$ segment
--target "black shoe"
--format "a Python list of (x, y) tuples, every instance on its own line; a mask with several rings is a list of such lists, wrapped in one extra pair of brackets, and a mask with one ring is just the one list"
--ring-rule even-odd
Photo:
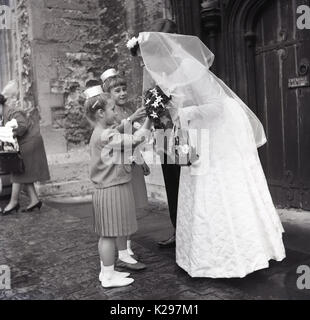
[(116, 267), (126, 268), (127, 269), (136, 271), (140, 271), (146, 269), (146, 265), (140, 262), (134, 263), (136, 264), (127, 263), (119, 259), (116, 262)]
[(16, 214), (18, 212), (20, 208), (20, 204), (17, 204), (16, 206), (9, 210), (5, 210), (5, 208), (1, 213), (2, 216), (6, 216), (12, 214), (15, 210)]
[(174, 234), (173, 236), (166, 240), (162, 241), (160, 241), (157, 243), (159, 247), (164, 248), (174, 248), (176, 245), (176, 239)]
[(31, 212), (35, 210), (36, 209), (40, 210), (43, 204), (40, 200), (38, 203), (33, 206), (29, 208), (23, 209), (22, 212)]

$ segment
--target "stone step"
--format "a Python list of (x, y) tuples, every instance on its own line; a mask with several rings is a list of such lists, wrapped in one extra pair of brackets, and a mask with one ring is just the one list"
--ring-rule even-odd
[(61, 197), (65, 196), (70, 197), (83, 196), (91, 194), (93, 190), (93, 186), (90, 180), (77, 180), (73, 181), (55, 182), (43, 183), (45, 184), (38, 183), (36, 186), (40, 198)]
[(84, 149), (76, 150), (66, 153), (51, 154), (47, 155), (50, 172), (52, 182), (76, 181), (81, 180), (85, 180), (89, 179), (89, 164), (90, 158), (88, 150), (86, 148)]
[(89, 164), (84, 162), (79, 163), (62, 164), (56, 165), (49, 165), (50, 174), (51, 178), (51, 182), (61, 182), (70, 181), (85, 180), (89, 179)]
[[(85, 148), (65, 153), (48, 154), (48, 160), (51, 178), (51, 180), (46, 183), (37, 184), (38, 192), (41, 198), (58, 197), (71, 197), (84, 196), (91, 193), (93, 189), (92, 184), (89, 179), (89, 166), (90, 156), (87, 148)], [(149, 165), (152, 173), (146, 178), (147, 189), (149, 198), (167, 202), (166, 195), (161, 167), (158, 160), (155, 164), (151, 164), (151, 160), (152, 154), (145, 154), (144, 158)]]

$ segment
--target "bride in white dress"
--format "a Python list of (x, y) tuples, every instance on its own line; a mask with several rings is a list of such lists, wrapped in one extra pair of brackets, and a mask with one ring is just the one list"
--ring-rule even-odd
[[(199, 160), (189, 167), (182, 167), (179, 191), (179, 196), (176, 241), (176, 263), (193, 277), (227, 278), (241, 277), (260, 269), (267, 268), (271, 259), (281, 261), (286, 257), (282, 239), (283, 228), (273, 203), (256, 149), (266, 142), (264, 130), (258, 119), (242, 101), (220, 80), (209, 70), (214, 58), (213, 54), (197, 37), (162, 33), (141, 33), (139, 37), (140, 52), (149, 76), (160, 86), (167, 96), (171, 96), (171, 115), (173, 120), (190, 133), (190, 143), (198, 149)], [(194, 137), (200, 134), (201, 142)]]

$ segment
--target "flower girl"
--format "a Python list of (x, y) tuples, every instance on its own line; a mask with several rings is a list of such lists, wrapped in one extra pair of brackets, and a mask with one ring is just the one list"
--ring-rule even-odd
[[(121, 237), (125, 238), (131, 235), (137, 231), (137, 225), (135, 209), (135, 205), (131, 181), (132, 176), (128, 153), (143, 141), (151, 124), (147, 118), (142, 127), (133, 135), (120, 133), (124, 130), (123, 124), (117, 126), (117, 114), (115, 111), (115, 103), (109, 96), (104, 94), (100, 86), (88, 88), (85, 92), (87, 99), (85, 103), (86, 114), (94, 126), (94, 130), (90, 142), (91, 161), (90, 166), (90, 177), (95, 187), (93, 198), (94, 228), (95, 233), (100, 237), (98, 247), (102, 265), (100, 277), (103, 288), (116, 287), (120, 287), (129, 285), (135, 280), (129, 277), (129, 273), (114, 271), (116, 239)], [(126, 247), (121, 250), (125, 258), (130, 258)], [(111, 151), (113, 151), (113, 162), (110, 157)]]
[[(100, 76), (103, 84), (103, 90), (111, 95), (111, 97), (115, 102), (115, 108), (118, 120), (119, 123), (123, 122), (130, 132), (136, 131), (141, 125), (138, 121), (146, 117), (144, 106), (136, 110), (135, 106), (129, 102), (127, 90), (127, 81), (119, 75), (119, 72), (112, 68), (107, 70)], [(141, 153), (137, 150), (135, 153), (135, 161), (133, 162), (132, 183), (136, 209), (141, 209), (147, 207), (148, 203), (146, 185), (144, 176), (150, 175), (150, 169), (143, 159)], [(141, 269), (142, 264), (132, 263), (124, 263), (120, 260), (118, 264), (129, 269), (138, 270), (136, 269)], [(129, 253), (135, 260), (137, 259), (132, 250), (130, 237), (127, 241), (127, 249)]]

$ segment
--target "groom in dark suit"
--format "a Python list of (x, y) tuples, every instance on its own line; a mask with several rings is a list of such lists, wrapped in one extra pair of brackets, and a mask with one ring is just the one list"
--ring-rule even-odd
[[(176, 228), (177, 214), (178, 200), (178, 196), (180, 173), (180, 166), (176, 164), (169, 164), (167, 153), (167, 146), (165, 143), (165, 153), (163, 157), (162, 170), (164, 178), (165, 185), (171, 222), (175, 230)], [(177, 33), (177, 28), (176, 24), (172, 21), (167, 19), (161, 19), (156, 21), (151, 31), (156, 32)], [(158, 242), (158, 245), (163, 248), (175, 247), (175, 231), (169, 239)]]
[[(157, 131), (157, 133), (155, 129), (156, 152), (161, 156), (162, 169), (165, 185), (168, 202), (170, 216), (171, 222), (175, 230), (173, 234), (169, 239), (158, 242), (158, 245), (163, 248), (175, 247), (175, 234), (177, 218), (178, 196), (180, 173), (180, 166), (174, 163), (171, 160), (169, 161), (170, 156), (168, 151), (166, 137), (162, 137), (163, 132)], [(153, 27), (148, 31), (153, 32), (177, 33), (177, 28), (176, 24), (172, 21), (167, 19), (159, 19), (153, 25)], [(149, 83), (145, 82), (143, 92), (150, 88), (156, 85), (150, 77), (147, 81), (151, 81)], [(171, 130), (173, 126), (173, 122), (168, 120), (166, 128)], [(136, 56), (138, 51), (133, 48), (132, 47), (133, 51), (131, 51), (132, 55)], [(141, 61), (142, 68), (144, 65), (143, 61)], [(174, 155), (172, 155), (171, 159), (174, 159)], [(170, 114), (167, 118), (171, 119)]]
[[(170, 217), (171, 222), (175, 230), (176, 228), (177, 215), (178, 197), (179, 184), (180, 174), (180, 166), (176, 164), (167, 164), (167, 156), (165, 153), (164, 158), (164, 163), (162, 164), (162, 168), (164, 179), (166, 191), (168, 202)], [(169, 239), (162, 241), (158, 241), (158, 245), (163, 248), (168, 247), (175, 247), (175, 232)]]

